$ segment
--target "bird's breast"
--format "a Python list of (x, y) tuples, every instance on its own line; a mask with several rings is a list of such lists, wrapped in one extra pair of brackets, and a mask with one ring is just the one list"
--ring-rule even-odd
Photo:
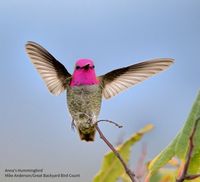
[(87, 128), (91, 126), (97, 120), (100, 110), (102, 98), (102, 91), (100, 85), (89, 85), (85, 86), (78, 86), (68, 87), (67, 90), (67, 102), (69, 111), (75, 121), (75, 124), (79, 126), (85, 128), (83, 127)]

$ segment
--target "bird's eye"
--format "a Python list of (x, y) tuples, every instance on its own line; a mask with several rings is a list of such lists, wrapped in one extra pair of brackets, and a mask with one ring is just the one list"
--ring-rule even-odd
[(76, 68), (77, 70), (81, 68), (80, 66), (76, 66)]
[(96, 67), (94, 65), (90, 68), (94, 69)]

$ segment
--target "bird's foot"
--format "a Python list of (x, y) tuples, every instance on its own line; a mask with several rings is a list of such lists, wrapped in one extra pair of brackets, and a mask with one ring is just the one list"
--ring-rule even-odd
[(76, 126), (73, 118), (71, 124), (71, 128), (74, 132), (74, 129)]

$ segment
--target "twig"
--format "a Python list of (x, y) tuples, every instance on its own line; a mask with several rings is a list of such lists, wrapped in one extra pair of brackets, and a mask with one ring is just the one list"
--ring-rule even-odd
[(189, 166), (191, 160), (192, 154), (194, 148), (194, 144), (193, 140), (197, 127), (199, 120), (200, 122), (200, 117), (198, 118), (197, 118), (195, 122), (194, 127), (191, 134), (189, 138), (189, 150), (187, 156), (186, 162), (184, 166), (183, 171), (180, 177), (178, 177), (180, 178), (175, 181), (178, 182), (182, 182), (187, 179), (188, 180), (190, 180), (200, 177), (200, 174), (194, 175), (189, 175), (187, 174)]
[(200, 177), (200, 174), (195, 174), (197, 175), (189, 175), (184, 178), (187, 180), (192, 180), (197, 178)]
[(119, 128), (122, 128), (123, 126), (118, 124), (118, 123), (115, 122), (110, 120), (98, 120), (95, 124), (102, 122), (108, 122), (112, 124), (113, 124)]
[(138, 182), (137, 178), (135, 178), (135, 174), (130, 170), (125, 162), (122, 158), (118, 151), (116, 150), (112, 144), (108, 141), (99, 128), (97, 122), (95, 125), (96, 129), (98, 132), (100, 137), (108, 146), (113, 152), (120, 161), (124, 168), (127, 174), (130, 178), (132, 182)]

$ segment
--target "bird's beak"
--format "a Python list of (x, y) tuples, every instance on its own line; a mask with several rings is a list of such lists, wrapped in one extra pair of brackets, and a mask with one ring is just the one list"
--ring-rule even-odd
[(82, 67), (83, 68), (85, 69), (83, 70), (88, 70), (90, 68), (90, 64), (88, 64)]

